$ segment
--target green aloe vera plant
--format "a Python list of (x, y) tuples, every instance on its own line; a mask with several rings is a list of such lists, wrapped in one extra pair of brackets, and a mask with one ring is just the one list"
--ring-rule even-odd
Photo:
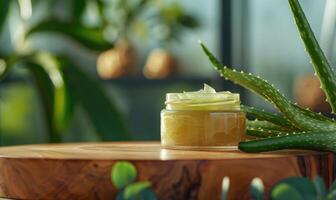
[[(247, 113), (255, 117), (258, 121), (248, 121), (246, 134), (259, 138), (260, 139), (240, 142), (239, 147), (242, 151), (249, 152), (260, 152), (287, 149), (304, 149), (324, 151), (336, 151), (336, 122), (335, 120), (322, 115), (300, 107), (286, 98), (282, 93), (266, 80), (250, 73), (240, 72), (222, 65), (218, 60), (207, 48), (203, 43), (200, 43), (203, 50), (208, 57), (214, 67), (219, 73), (224, 78), (242, 86), (256, 93), (272, 104), (279, 110), (281, 114), (275, 114), (266, 112), (260, 109), (244, 106), (240, 108)], [(336, 110), (336, 76), (334, 71), (320, 47), (302, 9), (298, 0), (288, 0), (292, 12), (303, 42), (310, 57), (317, 77), (319, 78), (323, 90), (327, 97), (327, 101), (331, 106), (333, 114)]]

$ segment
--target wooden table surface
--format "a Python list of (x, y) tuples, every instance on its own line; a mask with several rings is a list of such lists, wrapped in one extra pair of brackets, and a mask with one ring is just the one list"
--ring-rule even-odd
[(313, 177), (318, 174), (324, 178), (329, 185), (334, 178), (334, 158), (332, 153), (305, 151), (287, 151), (258, 154), (251, 154), (243, 153), (237, 150), (221, 150), (195, 151), (162, 149), (158, 142), (138, 142), (116, 143), (82, 143), (60, 144), (32, 145), (5, 147), (0, 148), (0, 196), (9, 198), (26, 199), (113, 199), (117, 192), (110, 181), (110, 169), (116, 161), (125, 160), (132, 162), (138, 169), (138, 180), (148, 180), (152, 182), (153, 188), (160, 199), (220, 199), (221, 183), (224, 176), (228, 176), (230, 181), (229, 199), (249, 199), (249, 183), (255, 177), (260, 177), (264, 182), (267, 191), (280, 179), (291, 176), (302, 176)]

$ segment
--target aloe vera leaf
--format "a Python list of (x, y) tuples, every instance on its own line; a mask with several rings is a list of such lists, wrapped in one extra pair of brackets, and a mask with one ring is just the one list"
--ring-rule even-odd
[(336, 122), (336, 121), (323, 115), (319, 113), (314, 112), (307, 109), (305, 109), (299, 106), (292, 103), (293, 104), (291, 105), (297, 109), (297, 112), (299, 112), (310, 117), (314, 118), (319, 120), (332, 122)]
[(252, 129), (246, 128), (245, 134), (247, 135), (256, 137), (261, 138), (267, 138), (268, 136), (268, 134), (263, 131)]
[(263, 152), (279, 150), (284, 149), (301, 149), (323, 151), (331, 151), (336, 152), (336, 131), (331, 132), (309, 132), (292, 134), (286, 135), (288, 136), (273, 137), (244, 142), (239, 142), (239, 149), (245, 152)]
[(288, 128), (289, 129), (296, 129), (288, 120), (281, 115), (271, 113), (264, 111), (264, 110), (248, 106), (242, 105), (241, 106), (241, 110), (247, 113), (248, 114), (252, 115), (258, 119), (259, 120), (265, 120), (277, 125)]
[[(270, 122), (279, 124), (279, 125), (283, 124), (283, 126), (286, 126), (287, 123), (289, 127), (290, 125), (294, 128), (296, 127), (289, 121), (284, 117), (280, 115), (276, 115), (283, 118), (284, 119), (281, 119), (275, 116), (269, 116), (271, 115), (275, 115), (271, 113), (268, 113), (260, 109), (252, 107), (241, 105), (241, 109), (248, 113), (249, 115), (249, 113), (259, 119), (264, 120), (270, 121)], [(295, 107), (296, 111), (313, 118), (324, 121), (336, 122), (336, 121), (321, 114), (322, 113), (317, 113), (309, 110), (308, 108), (306, 109), (299, 106), (293, 103), (290, 104), (294, 107)], [(269, 99), (266, 100), (270, 101)], [(283, 121), (286, 120), (287, 122)]]
[(298, 0), (288, 0), (298, 29), (307, 51), (310, 57), (315, 71), (320, 81), (321, 87), (325, 93), (328, 101), (332, 108), (332, 111), (335, 112), (336, 108), (336, 75), (333, 69), (330, 65), (328, 60), (324, 54), (317, 41), (306, 17), (302, 9)]
[(259, 129), (272, 130), (288, 132), (294, 132), (295, 130), (288, 129), (287, 127), (283, 127), (275, 124), (268, 121), (252, 120), (248, 120), (246, 123), (246, 127), (249, 128)]
[(275, 130), (266, 129), (260, 128), (255, 128), (247, 127), (246, 130), (246, 135), (248, 135), (258, 137), (264, 138), (280, 136), (285, 136), (290, 134), (291, 133)]
[(300, 109), (295, 106), (287, 99), (281, 93), (265, 80), (251, 74), (247, 74), (243, 72), (238, 72), (234, 70), (228, 68), (222, 65), (211, 52), (207, 49), (203, 43), (201, 43), (201, 46), (216, 70), (220, 73), (220, 75), (244, 87), (253, 91), (266, 99), (276, 106), (295, 126), (303, 130), (320, 131), (331, 131), (336, 130), (336, 123), (328, 120), (321, 120), (310, 116), (306, 114)]

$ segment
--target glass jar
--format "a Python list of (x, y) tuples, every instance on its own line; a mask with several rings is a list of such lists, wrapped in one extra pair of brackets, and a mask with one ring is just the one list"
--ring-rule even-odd
[(183, 93), (169, 93), (166, 97), (166, 108), (161, 111), (161, 145), (168, 148), (187, 148), (191, 149), (214, 148), (232, 148), (232, 146), (236, 147), (241, 140), (245, 137), (245, 126), (246, 117), (244, 112), (240, 111), (240, 105), (239, 94), (236, 94), (228, 92), (214, 93), (214, 89), (211, 90), (210, 95), (206, 88), (203, 90), (189, 94)]

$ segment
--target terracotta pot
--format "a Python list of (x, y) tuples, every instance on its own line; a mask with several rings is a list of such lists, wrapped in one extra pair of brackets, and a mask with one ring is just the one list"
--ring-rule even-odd
[(133, 73), (135, 70), (134, 63), (135, 65), (136, 54), (134, 49), (132, 45), (126, 40), (122, 40), (117, 43), (115, 47), (100, 54), (97, 59), (97, 71), (99, 76), (104, 79), (111, 79), (129, 75)]
[(173, 56), (167, 51), (159, 48), (160, 49), (154, 49), (149, 55), (145, 64), (143, 71), (144, 76), (150, 79), (158, 79), (165, 78), (175, 73), (177, 69), (176, 62)]
[(299, 105), (306, 108), (307, 107), (316, 112), (322, 112), (327, 113), (331, 111), (330, 105), (326, 102), (326, 97), (323, 91), (320, 87), (320, 82), (318, 78), (312, 75), (305, 75), (307, 76), (300, 77), (295, 81), (294, 92), (297, 101)]

